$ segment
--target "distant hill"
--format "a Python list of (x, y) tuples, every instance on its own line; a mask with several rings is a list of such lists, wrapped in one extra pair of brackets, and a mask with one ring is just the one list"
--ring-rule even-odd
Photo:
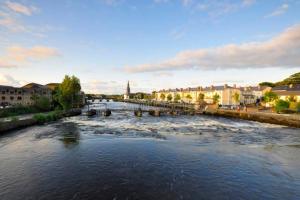
[(261, 86), (267, 86), (272, 87), (285, 85), (296, 84), (300, 84), (300, 72), (296, 73), (281, 81), (275, 83), (269, 82), (264, 82), (258, 84)]

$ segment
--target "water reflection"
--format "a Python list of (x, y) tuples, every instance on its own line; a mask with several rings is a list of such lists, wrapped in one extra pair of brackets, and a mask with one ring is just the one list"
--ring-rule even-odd
[(63, 123), (59, 129), (61, 132), (62, 137), (60, 139), (63, 143), (66, 148), (71, 148), (79, 144), (80, 136), (80, 134), (77, 125), (74, 123), (70, 123), (70, 122), (68, 123)]

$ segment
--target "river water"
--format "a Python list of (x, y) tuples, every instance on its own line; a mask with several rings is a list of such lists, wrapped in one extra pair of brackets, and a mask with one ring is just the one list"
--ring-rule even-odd
[[(143, 200), (152, 199), (250, 199), (300, 199), (300, 133), (299, 129), (239, 120), (202, 116), (151, 117), (145, 114), (142, 118), (133, 117), (133, 112), (122, 112), (114, 111), (111, 116), (106, 118), (101, 116), (94, 117), (78, 116), (65, 119), (48, 125), (31, 127), (0, 136), (0, 200), (29, 199), (49, 199), (53, 200), (68, 199), (139, 199)], [(127, 108), (129, 104), (117, 103), (108, 103), (110, 108)]]

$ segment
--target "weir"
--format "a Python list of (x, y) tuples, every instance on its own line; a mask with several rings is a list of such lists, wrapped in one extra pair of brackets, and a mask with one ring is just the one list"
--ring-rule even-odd
[[(176, 105), (170, 106), (166, 104), (165, 106), (159, 105), (160, 106), (150, 105), (149, 104), (142, 102), (134, 102), (134, 104), (129, 104), (124, 108), (109, 108), (109, 104), (108, 104), (104, 102), (94, 102), (88, 104), (88, 109), (86, 113), (87, 116), (92, 116), (96, 115), (109, 116), (114, 112), (131, 112), (137, 117), (142, 117), (144, 113), (146, 113), (152, 116), (156, 116), (157, 117), (169, 115), (173, 116), (184, 115), (192, 115), (202, 113), (202, 112), (197, 111), (193, 108), (188, 106), (178, 106)], [(98, 106), (100, 106), (99, 105), (104, 107), (100, 108), (94, 108)]]

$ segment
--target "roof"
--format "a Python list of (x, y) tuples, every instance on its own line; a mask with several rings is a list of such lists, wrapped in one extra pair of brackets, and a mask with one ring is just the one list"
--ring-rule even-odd
[(204, 88), (200, 86), (198, 87), (181, 88), (171, 89), (165, 90), (165, 89), (157, 91), (160, 92), (178, 92), (183, 91), (181, 92), (192, 91), (208, 91), (223, 90), (225, 88), (235, 88), (231, 86), (229, 86), (225, 84), (226, 85), (216, 86), (212, 86), (206, 87)]
[(4, 89), (2, 88), (9, 89), (15, 89), (17, 87), (8, 86), (4, 85), (0, 85), (0, 88)]
[(49, 83), (45, 85), (46, 87), (52, 90), (53, 90), (59, 86), (61, 84), (59, 83)]
[(22, 88), (28, 88), (26, 89), (35, 88), (44, 88), (45, 86), (35, 83), (31, 83), (27, 84), (21, 87)]
[(273, 87), (272, 90), (273, 91), (300, 91), (300, 84), (292, 84), (290, 85), (286, 85)]
[(272, 87), (272, 91), (278, 95), (286, 95), (284, 96), (293, 95), (300, 95), (300, 84), (291, 85), (293, 84), (289, 85), (277, 86), (273, 88)]

